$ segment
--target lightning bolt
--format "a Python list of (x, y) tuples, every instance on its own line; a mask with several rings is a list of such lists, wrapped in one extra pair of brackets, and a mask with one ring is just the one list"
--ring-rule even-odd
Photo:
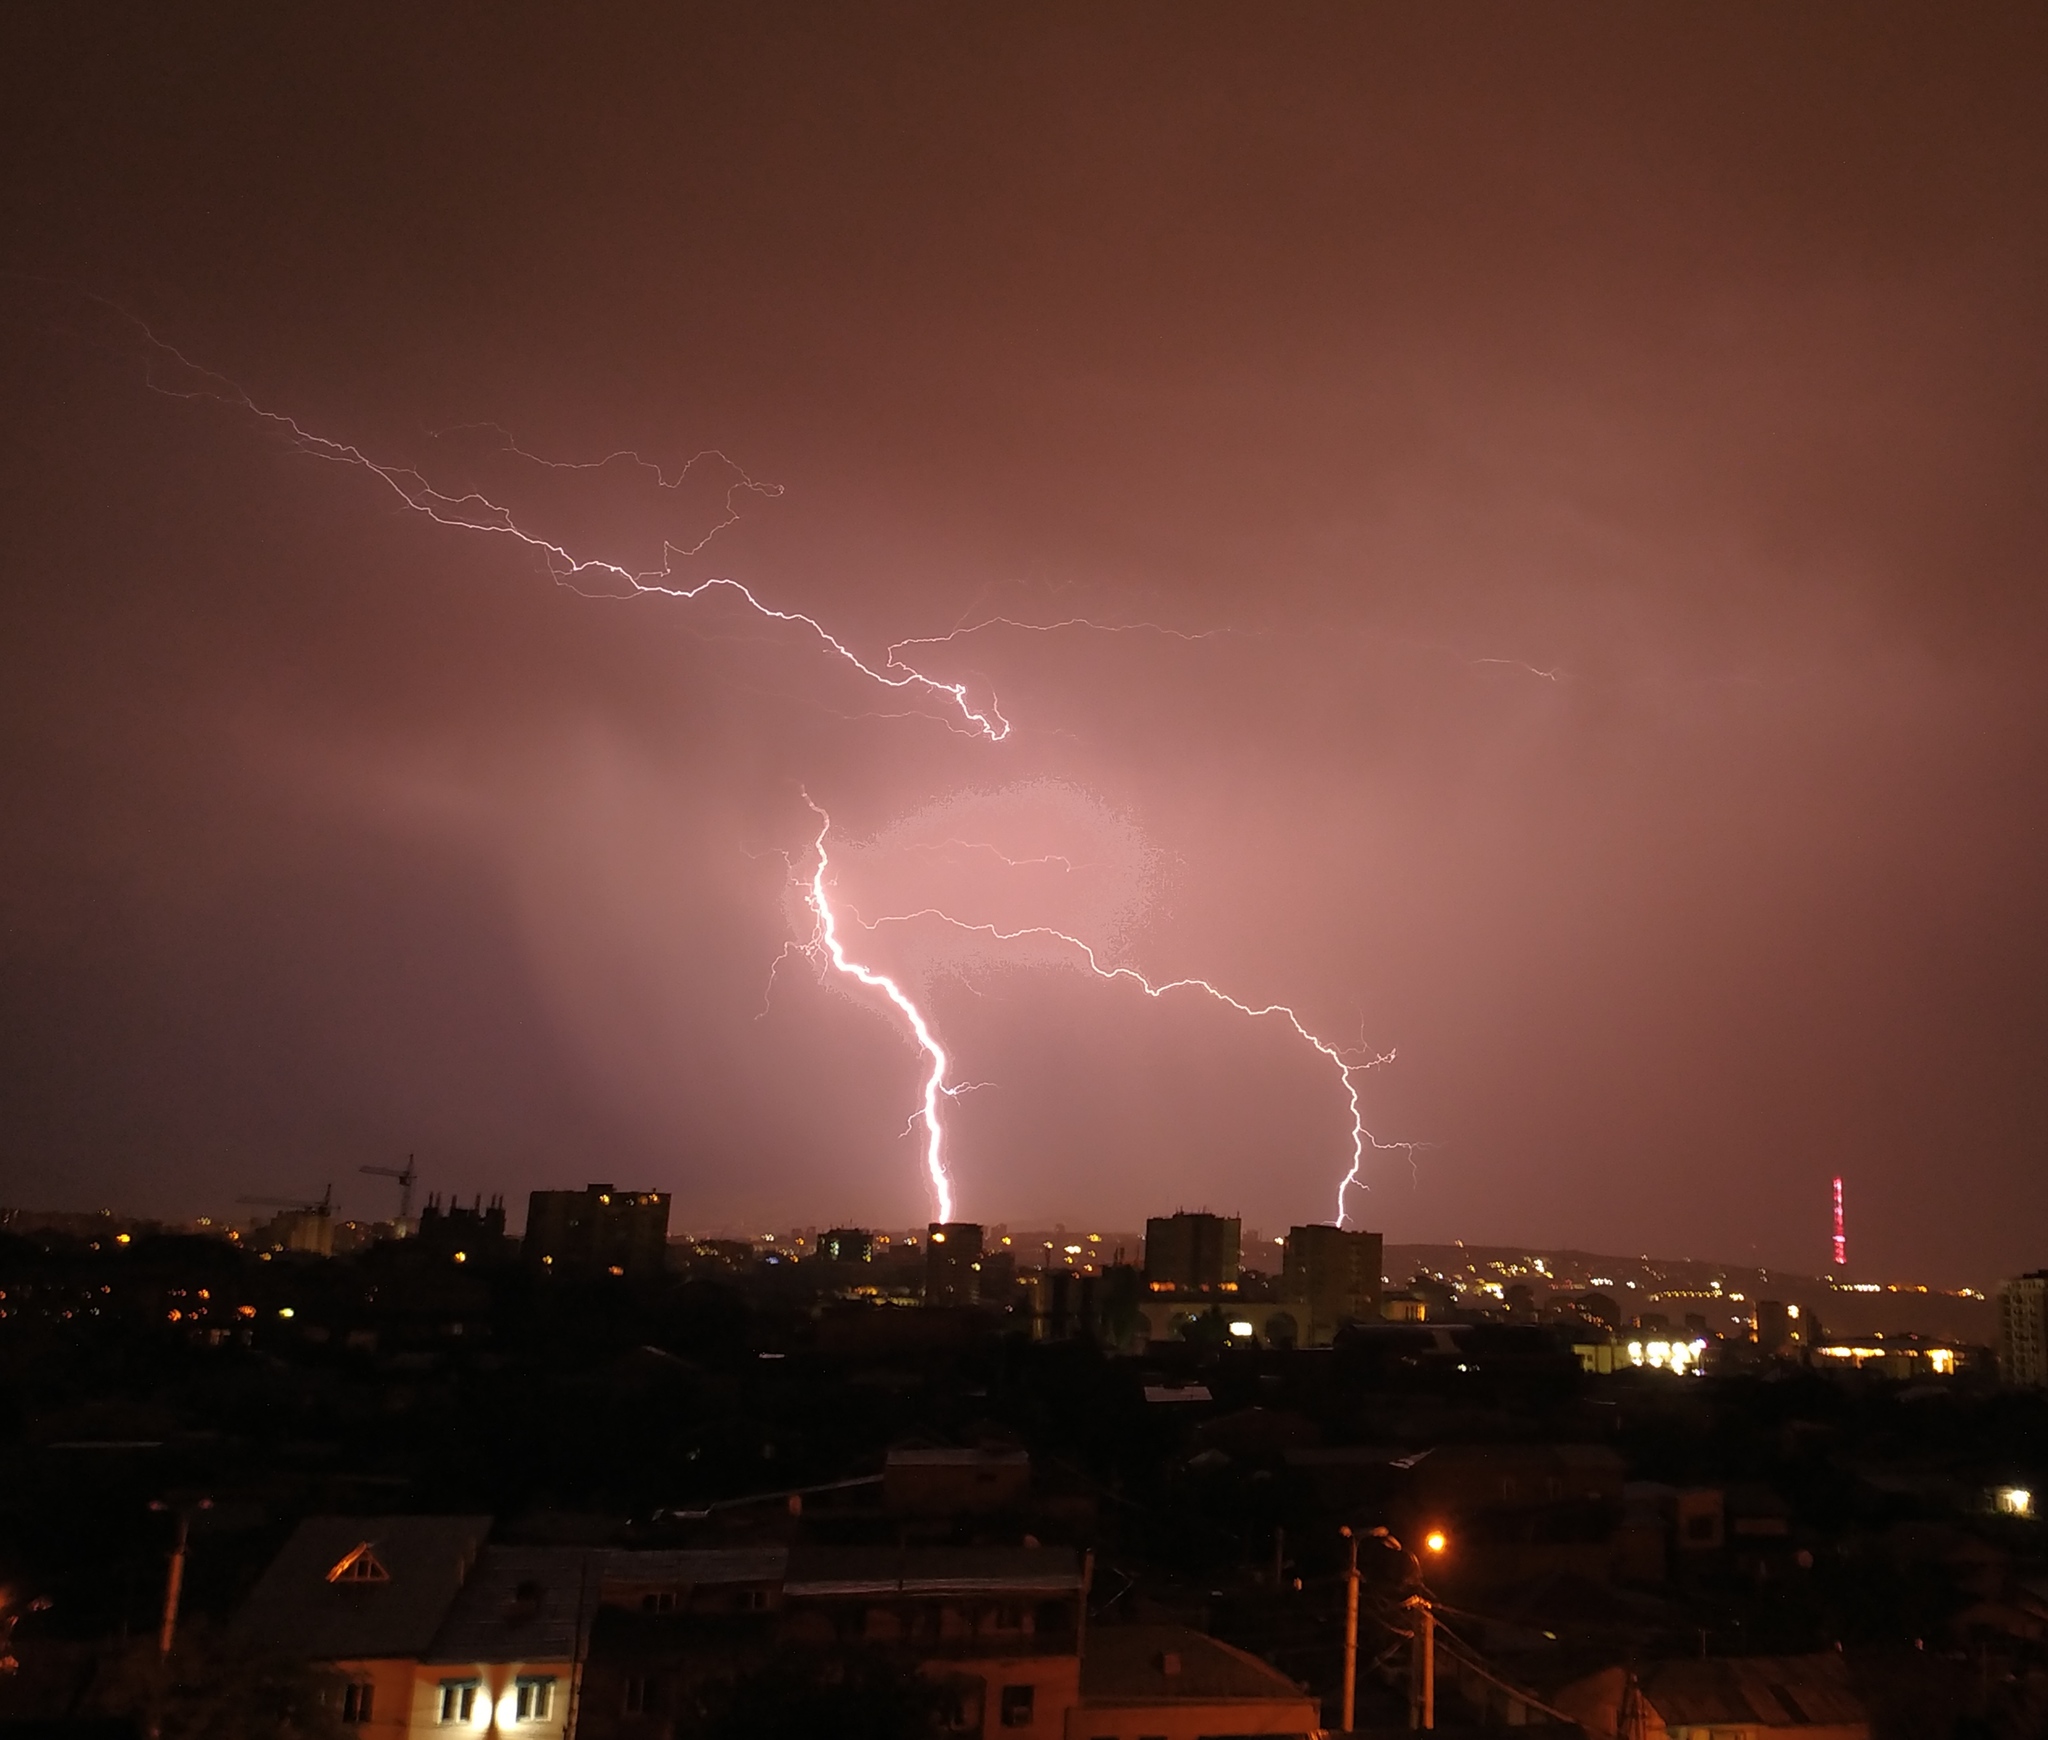
[[(1335, 1225), (1348, 1223), (1348, 1195), (1353, 1188), (1364, 1188), (1362, 1174), (1366, 1152), (1398, 1152), (1413, 1157), (1419, 1145), (1412, 1142), (1382, 1142), (1367, 1129), (1356, 1076), (1395, 1060), (1396, 1052), (1376, 1053), (1364, 1048), (1348, 1052), (1310, 1030), (1291, 1006), (1278, 1003), (1255, 1005), (1238, 999), (1206, 979), (1192, 976), (1156, 983), (1129, 966), (1104, 967), (1094, 947), (1082, 939), (1049, 926), (1032, 926), (1014, 930), (963, 920), (935, 907), (906, 913), (886, 915), (868, 924), (854, 914), (854, 922), (870, 932), (885, 926), (932, 919), (961, 933), (981, 936), (1002, 943), (1049, 939), (1075, 952), (1091, 974), (1102, 981), (1132, 983), (1147, 997), (1158, 1001), (1174, 991), (1196, 991), (1252, 1019), (1277, 1017), (1336, 1068), (1349, 1105), (1351, 1150), (1350, 1166), (1337, 1187)], [(926, 1101), (928, 1119), (935, 1103), (928, 1088)], [(899, 1004), (909, 1013), (910, 1006), (905, 998)], [(817, 848), (823, 856), (823, 833)]]
[[(1010, 736), (1011, 725), (992, 696), (984, 705), (970, 699), (969, 685), (928, 674), (897, 656), (900, 647), (927, 642), (909, 640), (887, 650), (879, 664), (869, 662), (811, 615), (770, 605), (738, 580), (718, 575), (690, 585), (676, 580), (675, 561), (696, 555), (720, 531), (737, 520), (736, 499), (747, 493), (771, 499), (781, 494), (781, 486), (757, 481), (715, 448), (695, 456), (671, 479), (657, 466), (626, 450), (589, 463), (547, 461), (525, 452), (499, 425), (469, 425), (497, 430), (505, 451), (550, 469), (591, 470), (623, 458), (653, 473), (664, 489), (675, 489), (699, 462), (713, 457), (728, 466), (738, 480), (726, 490), (726, 517), (692, 545), (678, 546), (664, 539), (659, 566), (638, 570), (607, 558), (579, 553), (520, 525), (510, 509), (475, 490), (455, 496), (436, 488), (414, 467), (378, 460), (354, 443), (318, 434), (290, 415), (264, 406), (230, 378), (195, 361), (119, 304), (88, 292), (89, 299), (133, 328), (150, 348), (144, 376), (150, 389), (171, 398), (210, 401), (229, 406), (282, 435), (293, 449), (310, 457), (362, 471), (381, 482), (405, 508), (447, 528), (506, 538), (542, 557), (555, 582), (583, 594), (593, 586), (623, 586), (629, 594), (665, 596), (690, 603), (714, 591), (730, 592), (763, 619), (807, 629), (827, 653), (883, 688), (914, 692), (940, 704), (952, 729), (998, 742)], [(168, 358), (199, 384), (172, 387), (158, 379), (158, 367)]]
[(925, 1167), (939, 1222), (952, 1221), (952, 1188), (945, 1162), (943, 1127), (938, 1110), (941, 1097), (956, 1097), (967, 1088), (949, 1088), (946, 1081), (951, 1061), (920, 1008), (891, 976), (856, 961), (847, 953), (827, 888), (829, 814), (805, 793), (803, 799), (820, 821), (813, 845), (816, 861), (809, 880), (806, 902), (815, 919), (815, 931), (806, 952), (822, 953), (835, 970), (870, 989), (879, 990), (902, 1015), (929, 1062), (919, 1110), (913, 1114), (909, 1128), (921, 1121), (925, 1132)]
[(1023, 868), (1056, 864), (1069, 874), (1077, 868), (1089, 868), (1086, 864), (1077, 866), (1072, 859), (1060, 854), (1048, 854), (1025, 858), (1011, 857), (992, 844), (960, 839), (950, 839), (937, 842), (908, 842), (899, 849), (905, 852), (923, 852), (940, 853), (954, 850), (989, 853), (1007, 868)]
[[(549, 470), (589, 471), (623, 460), (650, 472), (662, 490), (676, 490), (700, 463), (715, 459), (736, 479), (725, 490), (723, 518), (691, 545), (662, 542), (659, 565), (644, 569), (576, 551), (521, 525), (511, 509), (475, 490), (453, 495), (434, 486), (417, 468), (377, 459), (356, 444), (320, 434), (286, 413), (268, 408), (228, 377), (195, 362), (126, 308), (89, 290), (77, 292), (139, 333), (149, 349), (143, 376), (150, 389), (168, 397), (224, 404), (281, 435), (294, 451), (363, 472), (381, 482), (405, 508), (449, 529), (503, 537), (539, 556), (557, 583), (584, 595), (655, 595), (691, 602), (715, 591), (731, 593), (764, 621), (806, 629), (824, 651), (879, 686), (934, 701), (950, 729), (998, 743), (1013, 729), (992, 693), (984, 704), (971, 699), (969, 685), (931, 674), (903, 657), (907, 649), (945, 645), (998, 627), (1030, 632), (1149, 632), (1190, 642), (1232, 632), (1220, 629), (1192, 633), (1152, 623), (1110, 624), (1079, 616), (1041, 624), (999, 616), (956, 627), (947, 634), (898, 639), (871, 663), (811, 615), (770, 605), (737, 579), (717, 575), (689, 585), (676, 578), (676, 562), (699, 554), (718, 533), (737, 522), (742, 497), (777, 498), (782, 487), (757, 481), (726, 455), (713, 448), (693, 456), (672, 477), (636, 453), (623, 449), (595, 462), (557, 462), (528, 453), (501, 424), (466, 425), (495, 432), (502, 451)], [(940, 1220), (952, 1218), (953, 1194), (946, 1161), (941, 1103), (982, 1084), (948, 1085), (950, 1059), (920, 1007), (895, 979), (848, 954), (828, 888), (830, 817), (804, 793), (819, 823), (805, 901), (814, 919), (813, 935), (795, 948), (869, 990), (879, 991), (904, 1019), (929, 1065), (911, 1129), (921, 1123), (925, 1133), (925, 1169)], [(1182, 990), (1197, 991), (1254, 1019), (1278, 1017), (1337, 1069), (1351, 1109), (1351, 1161), (1336, 1193), (1337, 1224), (1343, 1225), (1368, 1152), (1416, 1152), (1417, 1143), (1382, 1143), (1366, 1129), (1355, 1075), (1394, 1057), (1349, 1053), (1315, 1034), (1287, 1004), (1252, 1005), (1195, 976), (1155, 984), (1131, 967), (1104, 967), (1089, 943), (1047, 926), (1006, 932), (929, 909), (877, 921), (902, 924), (924, 917), (1002, 942), (1047, 938), (1075, 951), (1096, 978), (1129, 981), (1154, 1000)], [(167, 385), (157, 377), (167, 359), (186, 372), (187, 384)], [(1055, 855), (1021, 860), (996, 852), (1009, 865), (1071, 862)], [(971, 842), (948, 842), (944, 847), (997, 851)], [(1533, 674), (1556, 682), (1559, 674), (1524, 665)]]

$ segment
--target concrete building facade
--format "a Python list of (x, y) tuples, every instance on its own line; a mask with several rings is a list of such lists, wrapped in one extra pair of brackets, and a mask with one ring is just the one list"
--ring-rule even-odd
[(570, 1273), (651, 1276), (660, 1274), (665, 1266), (670, 1203), (668, 1192), (621, 1191), (608, 1184), (590, 1184), (581, 1191), (532, 1191), (522, 1251), (528, 1266)]
[(2048, 1386), (2048, 1268), (2008, 1280), (1998, 1295), (1999, 1320), (1998, 1364), (2001, 1380), (2009, 1385)]
[(1381, 1234), (1321, 1224), (1291, 1227), (1286, 1237), (1280, 1291), (1285, 1299), (1296, 1304), (1302, 1346), (1328, 1346), (1345, 1323), (1373, 1321), (1381, 1316), (1383, 1243)]
[(980, 1301), (985, 1229), (976, 1223), (930, 1223), (927, 1232), (925, 1270), (925, 1303), (938, 1306), (971, 1305)]
[(1241, 1263), (1241, 1224), (1238, 1218), (1199, 1212), (1176, 1211), (1172, 1216), (1151, 1218), (1146, 1222), (1144, 1274), (1148, 1290), (1155, 1292), (1232, 1292), (1237, 1289)]

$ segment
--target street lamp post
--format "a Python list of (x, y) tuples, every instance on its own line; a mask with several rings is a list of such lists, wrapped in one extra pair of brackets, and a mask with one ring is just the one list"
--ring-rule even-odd
[(213, 1501), (209, 1498), (190, 1503), (173, 1504), (165, 1501), (152, 1501), (150, 1508), (157, 1512), (174, 1511), (177, 1517), (177, 1530), (174, 1547), (170, 1556), (159, 1636), (159, 1658), (167, 1660), (174, 1642), (189, 1540), (190, 1521), (194, 1511), (210, 1509)]
[(1348, 1733), (1354, 1728), (1360, 1579), (1358, 1563), (1358, 1540), (1348, 1526), (1341, 1529), (1348, 1548), (1348, 1565), (1346, 1575), (1346, 1608), (1342, 1684), (1341, 1727)]
[[(1410, 1728), (1433, 1731), (1435, 1723), (1434, 1609), (1421, 1575), (1420, 1559), (1385, 1527), (1374, 1527), (1369, 1533), (1391, 1550), (1405, 1554), (1413, 1570), (1416, 1589), (1402, 1604), (1414, 1614), (1410, 1659)], [(1448, 1549), (1448, 1535), (1440, 1528), (1431, 1528), (1423, 1538), (1424, 1549), (1436, 1558)], [(1354, 1541), (1353, 1550), (1353, 1588), (1354, 1614), (1356, 1581)], [(1355, 1658), (1355, 1619), (1352, 1652), (1347, 1655), (1347, 1665)], [(1349, 1723), (1349, 1688), (1347, 1684), (1347, 1727)]]
[(1415, 1612), (1415, 1644), (1411, 1652), (1411, 1728), (1433, 1730), (1435, 1723), (1434, 1607), (1425, 1595), (1419, 1593), (1410, 1597), (1405, 1605)]

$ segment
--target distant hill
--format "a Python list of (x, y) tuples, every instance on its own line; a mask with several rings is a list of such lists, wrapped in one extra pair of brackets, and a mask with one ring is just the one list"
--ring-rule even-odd
[(1833, 1336), (1914, 1333), (1988, 1346), (1996, 1337), (1996, 1302), (1974, 1292), (1950, 1292), (1908, 1284), (1808, 1275), (1712, 1261), (1455, 1243), (1385, 1246), (1383, 1269), (1396, 1287), (1420, 1272), (1464, 1286), (1527, 1284), (1541, 1301), (1550, 1292), (1607, 1291), (1627, 1312), (1663, 1311), (1676, 1322), (1690, 1312), (1703, 1316), (1711, 1329), (1730, 1335), (1759, 1298), (1796, 1304)]

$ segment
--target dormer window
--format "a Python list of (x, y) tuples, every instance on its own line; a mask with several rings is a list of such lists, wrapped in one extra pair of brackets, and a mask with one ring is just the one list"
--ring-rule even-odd
[(327, 1574), (329, 1584), (344, 1585), (380, 1584), (390, 1581), (389, 1573), (373, 1553), (373, 1543), (363, 1542), (342, 1558)]

